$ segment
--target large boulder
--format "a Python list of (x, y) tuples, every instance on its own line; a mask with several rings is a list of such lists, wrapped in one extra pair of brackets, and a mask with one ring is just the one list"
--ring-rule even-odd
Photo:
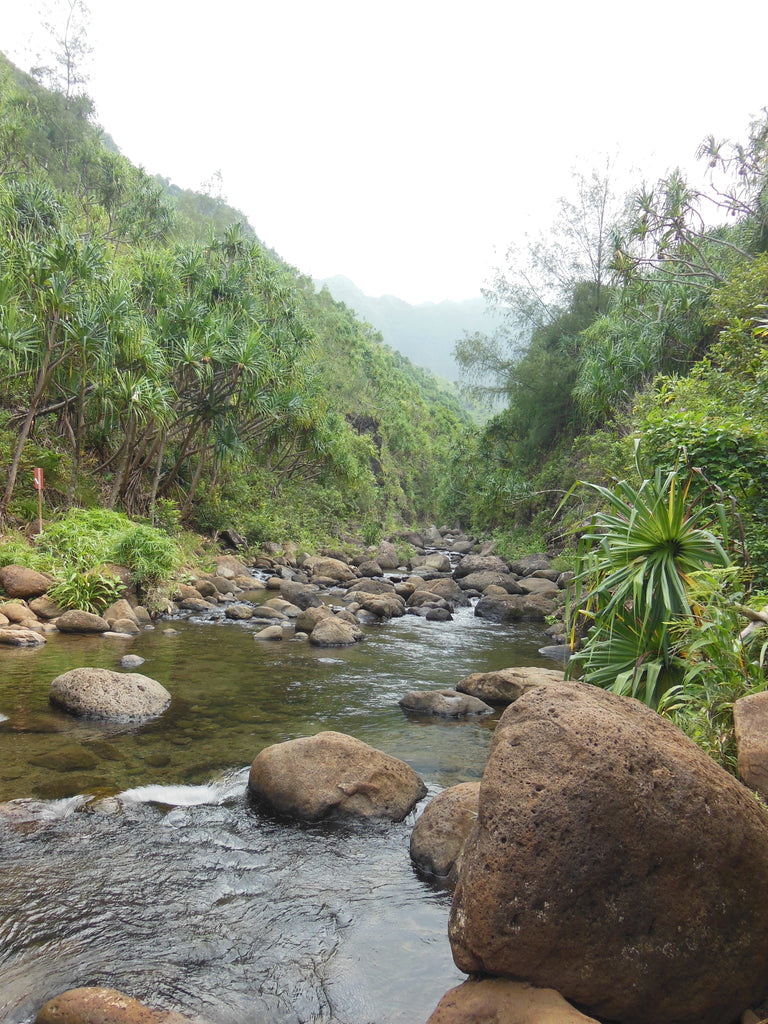
[(324, 604), (307, 608), (296, 617), (295, 624), (295, 630), (302, 632), (311, 633), (319, 622), (323, 619), (328, 618), (333, 618), (334, 614), (330, 607)]
[(38, 632), (28, 627), (22, 626), (9, 625), (0, 628), (0, 644), (11, 646), (38, 646), (46, 643), (46, 638)]
[(395, 546), (390, 542), (382, 540), (379, 545), (376, 552), (375, 560), (382, 570), (393, 570), (398, 568), (401, 563)]
[(450, 990), (440, 1001), (426, 1024), (598, 1024), (593, 1018), (585, 1016), (553, 990), (536, 988), (522, 982), (503, 979), (483, 979), (468, 981)]
[(138, 626), (138, 619), (134, 609), (130, 603), (125, 599), (121, 598), (104, 610), (101, 617), (109, 623), (110, 627), (114, 628), (114, 623), (119, 620), (124, 619), (128, 619), (133, 620)]
[(230, 579), (240, 576), (249, 576), (248, 568), (243, 561), (231, 555), (222, 554), (214, 559), (216, 567), (215, 574), (223, 578)]
[(411, 834), (410, 855), (414, 864), (423, 872), (455, 882), (457, 864), (466, 839), (477, 820), (480, 782), (467, 782), (446, 789), (432, 799), (418, 819)]
[(489, 704), (506, 705), (516, 700), (526, 692), (540, 686), (549, 686), (561, 684), (564, 679), (564, 671), (537, 667), (512, 667), (483, 673), (473, 673), (459, 681), (456, 686), (457, 691), (471, 695)]
[(347, 622), (332, 614), (320, 619), (312, 630), (309, 636), (310, 645), (321, 647), (333, 647), (350, 646), (362, 640), (364, 635), (362, 630), (358, 625)]
[(318, 577), (324, 577), (339, 582), (347, 582), (356, 578), (356, 573), (348, 564), (336, 558), (321, 556), (310, 556), (302, 565), (303, 570), (311, 576)]
[(281, 581), (279, 587), (281, 596), (292, 604), (303, 610), (321, 605), (322, 602), (315, 587), (297, 582), (293, 581)]
[(0, 585), (9, 597), (24, 599), (37, 597), (45, 593), (52, 584), (51, 577), (23, 566), (12, 564), (0, 568)]
[(447, 689), (439, 691), (411, 691), (398, 701), (399, 706), (406, 711), (417, 713), (450, 718), (456, 718), (490, 714), (494, 711), (488, 704), (470, 695), (459, 693), (454, 690)]
[(255, 759), (250, 769), (249, 790), (257, 799), (280, 813), (306, 820), (315, 821), (330, 817), (355, 817), (401, 821), (428, 791), (421, 778), (405, 763), (345, 734), (329, 731), (310, 737), (291, 740), (265, 748)]
[(519, 594), (523, 592), (521, 588), (513, 574), (487, 570), (470, 573), (460, 579), (459, 584), (462, 590), (475, 590), (481, 593), (491, 586), (496, 586), (500, 587), (509, 594)]
[(62, 614), (64, 609), (60, 606), (46, 594), (44, 594), (36, 598), (30, 599), (28, 603), (30, 609), (38, 619), (48, 620), (56, 618)]
[(451, 570), (451, 564), (447, 555), (441, 552), (433, 552), (422, 555), (415, 555), (410, 559), (409, 563), (412, 568), (419, 568), (434, 571), (432, 572), (449, 573)]
[(531, 576), (520, 580), (518, 585), (520, 589), (518, 592), (550, 598), (555, 598), (559, 593), (560, 589), (556, 583), (545, 577), (537, 577)]
[(469, 555), (463, 556), (452, 573), (457, 580), (476, 572), (493, 572), (507, 575), (510, 571), (508, 564), (502, 559), (497, 556), (489, 555)]
[(429, 593), (437, 597), (442, 598), (456, 606), (464, 606), (468, 604), (469, 600), (464, 592), (454, 579), (448, 578), (442, 578), (440, 579), (425, 581), (417, 581), (415, 589), (415, 593)]
[(538, 571), (545, 571), (550, 569), (551, 565), (549, 557), (544, 553), (533, 553), (512, 562), (510, 565), (510, 571), (522, 577), (526, 577)]
[(404, 616), (405, 612), (405, 600), (394, 592), (373, 595), (358, 591), (357, 600), (362, 608), (381, 619)]
[(110, 628), (109, 623), (102, 617), (94, 613), (76, 609), (72, 609), (65, 612), (55, 620), (55, 625), (60, 632), (73, 633), (100, 633), (107, 632)]
[(525, 619), (536, 620), (543, 620), (555, 610), (554, 601), (544, 596), (538, 595), (514, 595), (507, 593), (485, 594), (477, 603), (475, 607), (475, 616), (499, 623), (508, 623)]
[(395, 585), (390, 581), (382, 579), (367, 578), (355, 582), (348, 587), (346, 591), (347, 595), (356, 595), (361, 592), (367, 594), (390, 594), (395, 592)]
[[(118, 991), (103, 987), (84, 987), (69, 990), (45, 1003), (39, 1011), (34, 1024), (191, 1024), (191, 1019), (177, 1012), (153, 1009), (141, 1002)], [(203, 1023), (197, 1018), (198, 1024)]]
[(160, 714), (170, 705), (171, 695), (160, 683), (139, 673), (122, 673), (102, 668), (80, 667), (57, 676), (51, 683), (49, 695), (50, 702), (75, 716), (123, 721), (148, 719)]
[(595, 1016), (629, 1024), (727, 1024), (768, 992), (768, 816), (745, 786), (726, 773), (671, 724), (641, 704), (581, 683), (532, 689), (508, 707), (498, 724), (481, 787), (478, 820), (466, 842), (449, 922), (449, 934), (456, 965), (465, 972), (509, 976), (554, 989)]
[(19, 625), (24, 625), (28, 626), (39, 621), (34, 613), (25, 601), (15, 600), (0, 605), (0, 612), (7, 621)]

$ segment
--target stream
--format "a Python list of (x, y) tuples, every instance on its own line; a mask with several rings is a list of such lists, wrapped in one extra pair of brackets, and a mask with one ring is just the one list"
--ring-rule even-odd
[[(477, 618), (469, 608), (456, 610), (453, 622), (437, 623), (412, 615), (365, 629), (366, 639), (353, 647), (322, 650), (303, 641), (255, 642), (253, 626), (220, 618), (164, 620), (130, 640), (53, 634), (42, 648), (2, 648), (0, 663), (0, 802), (0, 938), (0, 1021), (27, 1024), (46, 1000), (70, 988), (91, 984), (116, 988), (154, 1007), (171, 1009), (218, 1024), (316, 1024), (424, 1024), (443, 994), (465, 978), (454, 966), (446, 933), (451, 894), (415, 874), (408, 851), (412, 826), (426, 800), (403, 823), (300, 823), (279, 821), (252, 806), (246, 794), (248, 767), (258, 752), (269, 744), (329, 729), (345, 732), (407, 762), (425, 779), (430, 798), (448, 786), (481, 778), (497, 716), (459, 722), (405, 714), (396, 703), (409, 690), (448, 688), (470, 673), (518, 665), (553, 665), (537, 653), (545, 640), (542, 624), (499, 625)], [(160, 718), (137, 727), (75, 719), (48, 704), (48, 684), (59, 673), (82, 665), (116, 668), (125, 652), (147, 659), (137, 670), (160, 681), (173, 695), (171, 707)]]

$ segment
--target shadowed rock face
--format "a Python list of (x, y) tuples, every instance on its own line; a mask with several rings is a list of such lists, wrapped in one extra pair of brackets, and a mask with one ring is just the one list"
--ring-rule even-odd
[(768, 819), (751, 794), (671, 725), (639, 703), (582, 684), (566, 683), (531, 690), (507, 708), (499, 723), (481, 786), (478, 820), (465, 845), (448, 929), (455, 961), (466, 972), (509, 976), (554, 989), (595, 1016), (632, 1024), (728, 1024), (768, 991)]
[(418, 868), (428, 874), (446, 879), (449, 884), (455, 882), (458, 862), (466, 839), (477, 819), (480, 783), (466, 782), (446, 789), (429, 802), (413, 828), (410, 844), (411, 859)]
[(280, 813), (306, 820), (316, 821), (328, 817), (349, 817), (402, 820), (427, 792), (424, 782), (407, 764), (345, 734), (329, 731), (310, 737), (293, 740), (267, 747), (254, 759), (249, 776), (249, 789), (254, 797)]
[(101, 668), (84, 667), (71, 670), (55, 678), (51, 684), (49, 698), (52, 703), (74, 715), (92, 718), (120, 720), (138, 720), (155, 717), (163, 712), (170, 704), (171, 696), (159, 682), (139, 673), (123, 673)]

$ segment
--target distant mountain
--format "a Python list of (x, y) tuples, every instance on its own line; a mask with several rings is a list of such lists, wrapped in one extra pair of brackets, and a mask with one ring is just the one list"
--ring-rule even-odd
[(455, 343), (467, 333), (483, 332), (490, 333), (497, 327), (497, 320), (487, 309), (485, 300), (480, 297), (459, 301), (427, 302), (414, 306), (398, 298), (388, 295), (377, 297), (366, 296), (352, 281), (342, 275), (315, 281), (316, 288), (326, 287), (334, 299), (342, 302), (357, 314), (358, 319), (365, 320), (381, 332), (385, 343), (405, 356), (414, 364), (428, 369), (438, 376), (453, 381), (458, 379), (459, 371), (452, 354)]

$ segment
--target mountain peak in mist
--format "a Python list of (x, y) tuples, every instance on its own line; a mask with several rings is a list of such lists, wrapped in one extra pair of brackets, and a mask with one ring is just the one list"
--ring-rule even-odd
[(446, 300), (436, 303), (430, 301), (414, 305), (392, 295), (368, 296), (352, 281), (341, 274), (313, 282), (318, 289), (326, 287), (334, 299), (342, 302), (357, 314), (358, 318), (369, 323), (381, 332), (385, 343), (405, 356), (415, 365), (427, 368), (440, 377), (456, 381), (460, 372), (452, 356), (454, 345), (467, 333), (492, 332), (498, 324), (496, 318), (488, 309), (485, 300), (480, 296), (459, 301)]

